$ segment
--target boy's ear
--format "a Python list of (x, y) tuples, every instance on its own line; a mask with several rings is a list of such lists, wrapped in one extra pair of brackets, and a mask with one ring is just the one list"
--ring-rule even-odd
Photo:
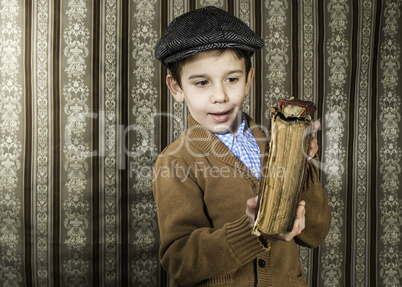
[(250, 92), (251, 84), (253, 80), (254, 74), (254, 69), (255, 68), (251, 67), (247, 77), (246, 88), (247, 93), (245, 94), (248, 94)]
[(184, 94), (180, 86), (176, 80), (169, 74), (168, 74), (166, 78), (166, 84), (171, 92), (176, 101), (180, 103), (184, 102)]

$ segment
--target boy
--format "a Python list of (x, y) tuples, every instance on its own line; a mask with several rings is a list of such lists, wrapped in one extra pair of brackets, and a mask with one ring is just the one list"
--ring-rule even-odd
[[(253, 52), (262, 48), (264, 42), (242, 22), (228, 13), (215, 7), (207, 7), (184, 14), (173, 21), (165, 31), (155, 49), (156, 58), (170, 70), (166, 83), (176, 101), (186, 103), (190, 112), (188, 129), (158, 157), (154, 170), (154, 196), (156, 200), (161, 243), (160, 250), (161, 263), (172, 278), (171, 286), (307, 286), (300, 267), (296, 243), (310, 247), (317, 247), (324, 239), (330, 227), (330, 212), (325, 194), (320, 185), (316, 168), (310, 163), (302, 200), (299, 205), (293, 230), (286, 234), (256, 236), (251, 233), (255, 215), (260, 172), (266, 137), (251, 118), (242, 112), (243, 99), (249, 92), (254, 73), (250, 58)], [(315, 139), (309, 156), (313, 157), (319, 148)]]

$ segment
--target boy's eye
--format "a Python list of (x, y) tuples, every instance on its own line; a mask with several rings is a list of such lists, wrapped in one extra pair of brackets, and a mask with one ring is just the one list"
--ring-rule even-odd
[(231, 77), (233, 78), (229, 78), (226, 80), (230, 83), (236, 83), (238, 80), (238, 78), (237, 78)]
[(197, 86), (204, 86), (208, 84), (208, 81), (206, 80), (201, 80), (203, 81), (199, 81), (195, 83)]

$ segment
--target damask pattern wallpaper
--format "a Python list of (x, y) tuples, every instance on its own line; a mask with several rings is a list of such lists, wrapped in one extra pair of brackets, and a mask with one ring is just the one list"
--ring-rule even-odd
[(152, 193), (152, 167), (158, 153), (187, 127), (187, 107), (173, 101), (164, 84), (167, 71), (154, 59), (153, 49), (164, 28), (178, 15), (197, 8), (212, 5), (225, 9), (244, 21), (265, 40), (264, 49), (253, 57), (256, 74), (251, 93), (244, 102), (244, 110), (262, 125), (267, 125), (270, 108), (281, 98), (293, 97), (315, 101), (322, 130), (318, 132), (322, 184), (328, 195), (332, 212), (332, 225), (327, 239), (315, 250), (300, 248), (300, 261), (310, 286), (402, 286), (402, 270), (401, 104), (402, 96), (402, 0), (396, 0), (124, 0), (33, 0), (2, 0), (0, 6), (0, 286), (168, 286), (169, 278), (159, 265), (157, 216)]

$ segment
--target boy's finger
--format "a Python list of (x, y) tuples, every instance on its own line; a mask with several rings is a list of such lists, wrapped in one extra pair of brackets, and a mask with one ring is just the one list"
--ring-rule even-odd
[(314, 132), (318, 130), (320, 127), (320, 122), (317, 120), (313, 122), (313, 130)]
[(311, 140), (310, 145), (310, 150), (317, 149), (318, 151), (318, 142), (317, 138), (313, 137)]
[(308, 155), (309, 159), (314, 157), (318, 151), (319, 147), (318, 149), (318, 142), (316, 138), (315, 137), (313, 138), (312, 139), (310, 143), (310, 149)]
[(259, 196), (254, 196), (256, 197), (249, 198), (247, 201), (247, 206), (251, 208), (255, 208), (257, 207), (258, 197)]
[(301, 200), (298, 205), (297, 213), (297, 217), (300, 218), (302, 218), (304, 216), (305, 212), (305, 204), (306, 204), (304, 200)]
[(255, 197), (247, 199), (246, 214), (249, 217), (251, 225), (252, 224), (254, 224), (254, 219), (256, 215), (256, 209), (258, 200), (258, 196)]
[(299, 202), (299, 204), (297, 214), (297, 218), (300, 219), (300, 233), (305, 227), (305, 211), (306, 213), (305, 204), (306, 204), (304, 200), (303, 200)]

